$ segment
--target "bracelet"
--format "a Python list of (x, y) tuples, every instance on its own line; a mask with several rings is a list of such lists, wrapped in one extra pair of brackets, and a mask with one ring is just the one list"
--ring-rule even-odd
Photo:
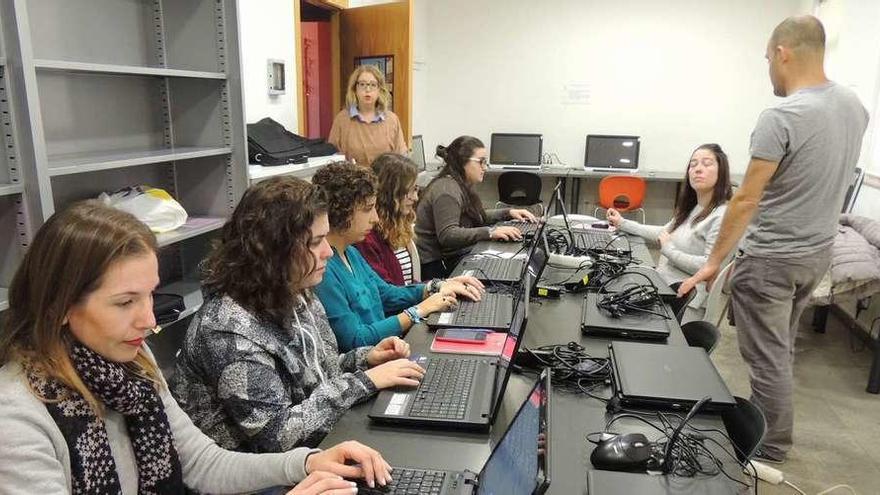
[(428, 282), (427, 288), (428, 294), (434, 294), (440, 291), (442, 285), (444, 281), (443, 279), (433, 279)]
[(416, 306), (412, 306), (405, 309), (404, 312), (411, 320), (415, 324), (422, 322), (422, 318), (419, 314)]

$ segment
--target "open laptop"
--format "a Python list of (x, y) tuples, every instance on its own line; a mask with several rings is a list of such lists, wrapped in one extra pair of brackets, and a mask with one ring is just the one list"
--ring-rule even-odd
[(370, 418), (379, 422), (423, 427), (430, 426), (463, 429), (488, 429), (493, 422), (501, 403), (511, 371), (510, 362), (518, 350), (527, 325), (527, 306), (521, 303), (517, 309), (516, 320), (510, 328), (500, 355), (496, 357), (446, 354), (432, 354), (428, 356), (414, 356), (414, 361), (426, 369), (426, 373), (418, 387), (384, 390), (380, 392), (369, 414)]
[(602, 296), (595, 292), (587, 292), (582, 307), (581, 332), (586, 336), (597, 337), (626, 338), (645, 340), (665, 340), (675, 328), (681, 328), (673, 312), (665, 302), (657, 304), (650, 310), (666, 316), (660, 316), (648, 313), (638, 312), (626, 313), (619, 317), (614, 316), (604, 309), (598, 307), (597, 302)]
[(489, 166), (493, 168), (514, 169), (540, 169), (542, 153), (542, 134), (493, 133), (491, 137), (490, 146)]
[(424, 149), (423, 139), (421, 135), (414, 135), (412, 138), (412, 149), (410, 154), (410, 158), (417, 166), (418, 172), (425, 171), (427, 167)]
[(702, 411), (720, 412), (736, 406), (736, 401), (703, 348), (697, 347), (614, 341), (609, 346), (612, 368), (614, 397), (618, 399), (622, 407), (658, 409), (670, 409), (688, 411), (693, 405), (707, 395), (712, 399), (702, 407)]
[(542, 495), (550, 485), (550, 456), (552, 452), (550, 419), (551, 415), (551, 382), (549, 370), (545, 370), (530, 391), (479, 473), (420, 468), (393, 467), (393, 481), (388, 487), (370, 488), (360, 481), (357, 493), (374, 494), (501, 495)]
[[(521, 282), (511, 284), (496, 286), (489, 284), (480, 301), (472, 301), (460, 299), (451, 311), (434, 313), (427, 318), (426, 323), (431, 329), (442, 328), (475, 328), (499, 331), (506, 331), (511, 327), (515, 311), (520, 304), (528, 305), (528, 294), (531, 290), (535, 279), (530, 270), (526, 269), (522, 275)], [(529, 266), (527, 262), (525, 269)]]
[(542, 222), (531, 241), (528, 253), (525, 258), (517, 257), (504, 257), (492, 254), (478, 253), (467, 256), (460, 261), (450, 276), (454, 277), (464, 275), (470, 275), (484, 282), (512, 284), (523, 280), (524, 272), (527, 266), (533, 275), (532, 280), (538, 281), (548, 260), (548, 252), (546, 242), (543, 233), (545, 224)]
[(649, 495), (734, 495), (741, 492), (742, 486), (719, 474), (711, 477), (697, 475), (693, 477), (689, 477), (666, 475), (654, 475), (601, 470), (589, 470), (587, 476), (588, 495), (629, 495), (634, 494)]
[(586, 138), (584, 167), (587, 171), (605, 173), (634, 173), (638, 171), (640, 145), (639, 136), (601, 135), (587, 135)]

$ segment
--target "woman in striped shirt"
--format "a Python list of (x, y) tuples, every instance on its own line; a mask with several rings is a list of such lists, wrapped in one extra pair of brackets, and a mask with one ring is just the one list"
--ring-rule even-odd
[(417, 171), (416, 165), (408, 158), (394, 153), (384, 153), (375, 159), (371, 166), (379, 182), (376, 205), (379, 221), (365, 239), (355, 245), (358, 250), (367, 262), (382, 279), (391, 284), (401, 286), (419, 282), (414, 277), (412, 257), (408, 248), (412, 243), (414, 237), (413, 226), (415, 219), (415, 204), (418, 199), (418, 195), (416, 183)]

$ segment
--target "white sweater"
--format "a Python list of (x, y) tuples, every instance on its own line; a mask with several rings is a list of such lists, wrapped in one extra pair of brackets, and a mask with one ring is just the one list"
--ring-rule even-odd
[[(69, 494), (71, 490), (71, 473), (69, 448), (62, 433), (43, 403), (36, 398), (29, 388), (20, 363), (12, 362), (0, 367), (0, 430), (4, 433), (0, 444), (0, 491), (5, 495), (21, 495), (38, 493), (42, 495)], [(279, 454), (253, 454), (233, 452), (222, 449), (194, 425), (169, 393), (166, 385), (160, 392), (181, 464), (184, 482), (187, 486), (200, 492), (218, 493), (238, 493), (294, 484), (305, 477), (305, 459), (314, 449), (300, 448)], [(138, 471), (124, 416), (109, 410), (103, 417), (123, 494), (137, 495), (138, 490)]]
[[(695, 273), (706, 263), (718, 236), (726, 207), (725, 203), (716, 208), (704, 219), (694, 226), (691, 221), (704, 210), (700, 205), (696, 205), (685, 222), (672, 232), (670, 240), (660, 250), (661, 255), (656, 269), (670, 284), (682, 281)], [(657, 244), (660, 233), (671, 229), (672, 221), (662, 226), (643, 225), (637, 222), (624, 219), (618, 228), (627, 233), (637, 235)], [(700, 283), (697, 287), (697, 294), (689, 305), (693, 308), (704, 308), (707, 295), (705, 283)]]

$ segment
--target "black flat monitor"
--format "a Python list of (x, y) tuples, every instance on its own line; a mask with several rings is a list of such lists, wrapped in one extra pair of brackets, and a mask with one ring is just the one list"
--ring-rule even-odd
[(542, 134), (535, 134), (493, 133), (491, 137), (489, 163), (494, 166), (524, 168), (540, 168), (542, 153)]
[(638, 170), (640, 141), (638, 136), (604, 135), (587, 135), (585, 149), (585, 169), (595, 171), (626, 171), (633, 172)]
[(410, 155), (410, 159), (416, 164), (418, 171), (425, 171), (427, 167), (424, 149), (423, 139), (421, 135), (414, 135), (412, 139), (412, 149)]

